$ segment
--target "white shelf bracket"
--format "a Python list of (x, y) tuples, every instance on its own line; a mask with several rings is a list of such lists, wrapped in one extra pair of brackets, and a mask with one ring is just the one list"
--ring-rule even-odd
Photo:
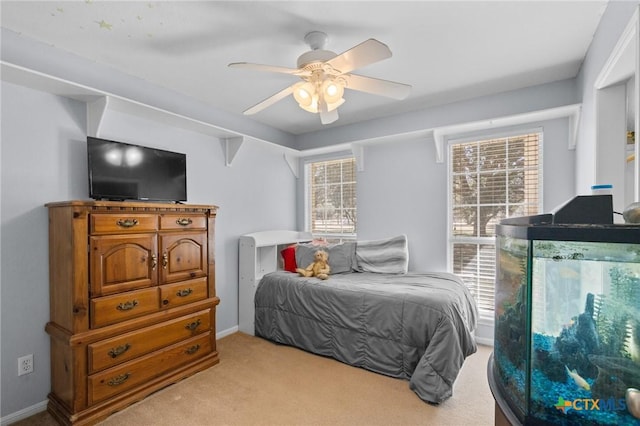
[(437, 129), (433, 129), (433, 137), (435, 145), (436, 151), (436, 163), (443, 163), (444, 161), (443, 153), (444, 149), (444, 144), (445, 134)]
[(284, 158), (293, 174), (297, 179), (299, 176), (299, 161), (298, 157), (290, 154), (284, 153)]
[(577, 142), (579, 127), (580, 117), (581, 111), (581, 107), (577, 107), (573, 113), (569, 117), (569, 133), (568, 150), (575, 150)]
[(244, 138), (240, 136), (240, 137), (225, 138), (221, 140), (225, 156), (225, 163), (227, 167), (230, 167), (238, 151), (244, 142)]
[(98, 137), (100, 132), (100, 128), (104, 118), (109, 102), (109, 96), (102, 96), (97, 99), (98, 100), (87, 102), (86, 107), (87, 135), (93, 137)]
[(355, 159), (357, 171), (360, 172), (364, 171), (364, 149), (363, 145), (359, 144), (352, 144), (351, 149), (353, 155)]

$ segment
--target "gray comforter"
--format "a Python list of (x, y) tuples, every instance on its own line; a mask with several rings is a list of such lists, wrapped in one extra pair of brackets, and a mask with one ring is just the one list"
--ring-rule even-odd
[(477, 312), (472, 296), (459, 278), (448, 273), (409, 274), (397, 275), (370, 273), (350, 273), (333, 275), (327, 280), (300, 277), (296, 274), (280, 271), (265, 275), (258, 285), (255, 296), (255, 334), (276, 342), (294, 346), (356, 366), (387, 375), (410, 380), (410, 387), (422, 399), (431, 403), (440, 403), (452, 395), (453, 385), (466, 357), (478, 350), (473, 335), (476, 324)]

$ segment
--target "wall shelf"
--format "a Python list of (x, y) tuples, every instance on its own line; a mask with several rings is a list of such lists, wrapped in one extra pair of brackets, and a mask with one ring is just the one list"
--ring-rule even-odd
[[(243, 142), (251, 136), (220, 127), (212, 123), (200, 120), (120, 96), (26, 68), (0, 60), (0, 72), (4, 81), (52, 94), (80, 101), (86, 103), (87, 115), (87, 136), (100, 137), (100, 133), (105, 116), (111, 111), (116, 111), (179, 128), (211, 136), (220, 140), (224, 144), (225, 160), (226, 165), (230, 166)], [(260, 141), (270, 143), (295, 156), (299, 155), (299, 151), (270, 142), (271, 141)]]

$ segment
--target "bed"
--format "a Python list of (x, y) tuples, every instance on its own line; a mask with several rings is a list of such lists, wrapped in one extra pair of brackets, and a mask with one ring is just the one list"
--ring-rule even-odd
[[(459, 277), (448, 273), (408, 273), (407, 269), (406, 236), (372, 242), (357, 242), (345, 249), (344, 245), (330, 247), (330, 262), (333, 256), (332, 275), (326, 280), (300, 277), (296, 273), (280, 270), (264, 274), (255, 291), (255, 334), (278, 343), (290, 345), (352, 365), (390, 376), (409, 380), (410, 387), (421, 399), (437, 405), (451, 396), (455, 380), (466, 358), (477, 350), (473, 335), (476, 325), (477, 312), (473, 298)], [(303, 258), (319, 248), (311, 245), (298, 245), (296, 254), (297, 264), (305, 265)], [(387, 246), (399, 238), (405, 246), (398, 255), (387, 249), (379, 250), (380, 242)]]

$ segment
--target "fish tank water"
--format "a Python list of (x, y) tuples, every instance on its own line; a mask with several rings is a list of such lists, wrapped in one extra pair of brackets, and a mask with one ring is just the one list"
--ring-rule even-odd
[(530, 425), (640, 425), (640, 226), (626, 225), (553, 224), (549, 214), (515, 220), (505, 220), (497, 226), (494, 352), (489, 364), (489, 380), (496, 404), (510, 423)]

